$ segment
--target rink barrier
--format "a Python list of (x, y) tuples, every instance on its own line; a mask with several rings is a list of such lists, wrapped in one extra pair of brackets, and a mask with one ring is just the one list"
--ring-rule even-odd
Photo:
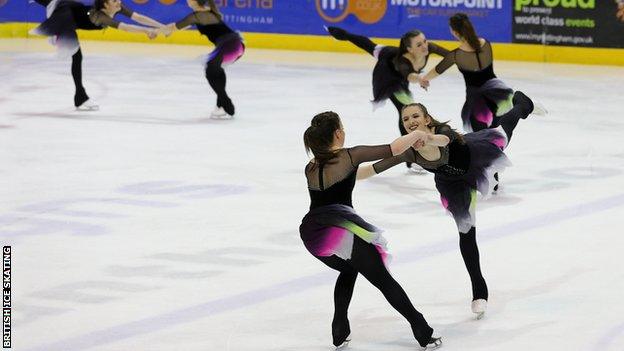
[[(624, 66), (624, 49), (593, 48), (577, 47), (549, 46), (530, 44), (493, 43), (496, 59), (503, 60), (554, 63), (565, 63)], [(246, 46), (252, 48), (312, 51), (343, 52), (361, 52), (361, 50), (348, 43), (337, 41), (327, 36), (260, 33), (243, 33)], [(176, 32), (168, 38), (160, 36), (154, 40), (150, 40), (143, 34), (129, 33), (110, 28), (102, 31), (79, 31), (79, 38), (85, 40), (157, 43), (197, 45), (210, 45), (207, 39), (194, 30)], [(37, 23), (0, 23), (0, 38), (24, 38), (35, 37), (28, 34), (29, 30), (36, 27)], [(375, 42), (382, 45), (398, 45), (398, 39), (374, 38)], [(457, 46), (456, 42), (448, 41), (435, 41), (446, 48), (453, 48)]]

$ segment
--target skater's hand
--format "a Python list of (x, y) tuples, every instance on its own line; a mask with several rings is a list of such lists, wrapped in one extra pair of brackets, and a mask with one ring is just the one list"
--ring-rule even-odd
[(158, 35), (158, 31), (155, 29), (149, 30), (146, 34), (150, 40), (151, 40), (155, 39)]
[(411, 134), (417, 136), (417, 138), (413, 145), (415, 148), (419, 148), (425, 145), (427, 140), (427, 133), (419, 130), (414, 130), (416, 131), (412, 131)]
[(165, 37), (169, 37), (172, 33), (173, 32), (168, 26), (164, 26), (159, 28), (159, 32), (165, 36)]
[(620, 3), (619, 5), (618, 3), (618, 8), (616, 16), (620, 21), (624, 22), (624, 3)]
[(419, 83), (421, 87), (422, 88), (427, 91), (429, 86), (430, 86), (430, 81), (426, 79), (422, 78), (421, 78), (419, 82)]

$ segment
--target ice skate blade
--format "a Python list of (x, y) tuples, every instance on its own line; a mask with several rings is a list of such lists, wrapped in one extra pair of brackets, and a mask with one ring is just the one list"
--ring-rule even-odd
[(350, 335), (348, 335), (344, 342), (341, 344), (337, 346), (334, 346), (334, 350), (344, 350), (348, 348), (349, 343), (351, 340), (351, 339)]
[(86, 102), (81, 105), (77, 107), (76, 106), (76, 111), (98, 111), (99, 109), (99, 105), (94, 104), (87, 100)]
[(230, 120), (234, 119), (234, 116), (226, 114), (211, 114), (210, 119), (217, 120)]
[(439, 348), (443, 345), (441, 336), (436, 338), (434, 338), (434, 342), (432, 344), (431, 342), (426, 346), (421, 348), (422, 351), (430, 350), (434, 350)]
[(550, 113), (548, 111), (541, 103), (537, 102), (534, 102), (534, 108), (532, 114), (539, 116), (545, 116)]

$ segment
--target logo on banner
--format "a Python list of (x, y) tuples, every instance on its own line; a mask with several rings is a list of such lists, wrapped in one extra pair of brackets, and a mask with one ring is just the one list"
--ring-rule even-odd
[(387, 0), (316, 0), (316, 9), (320, 16), (327, 22), (335, 23), (343, 21), (348, 15), (352, 14), (362, 22), (368, 24), (378, 23), (385, 15), (387, 8)]

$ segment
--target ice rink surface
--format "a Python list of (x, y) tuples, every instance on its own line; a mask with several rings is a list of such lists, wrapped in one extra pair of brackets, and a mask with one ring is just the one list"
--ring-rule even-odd
[[(239, 62), (227, 68), (229, 92), (237, 107), (236, 119), (227, 122), (208, 119), (216, 99), (205, 80), (199, 56), (208, 52), (209, 47), (95, 43), (83, 44), (85, 85), (90, 96), (102, 106), (99, 112), (74, 112), (72, 102), (73, 88), (67, 59), (58, 58), (44, 40), (1, 40), (0, 55), (0, 243), (12, 246), (13, 350), (111, 350), (234, 350), (330, 350), (333, 284), (337, 274), (316, 260), (303, 248), (297, 228), (309, 204), (303, 169), (307, 161), (301, 136), (315, 113), (332, 109), (342, 116), (349, 145), (390, 143), (397, 135), (397, 115), (391, 104), (372, 112), (370, 79), (374, 59), (365, 55), (249, 50)], [(393, 255), (392, 273), (444, 342), (443, 350), (562, 350), (624, 350), (624, 231), (621, 226), (624, 215), (624, 99), (624, 68), (495, 61), (497, 77), (546, 105), (551, 114), (521, 121), (507, 153), (514, 165), (501, 176), (502, 193), (477, 204), (477, 218), (482, 267), (490, 289), (489, 311), (482, 321), (472, 319), (470, 284), (458, 248), (458, 237), (453, 220), (442, 211), (431, 175), (411, 176), (402, 165), (356, 186), (353, 205), (364, 218), (384, 229)], [(350, 310), (353, 351), (417, 350), (408, 324), (363, 277), (359, 277)], [(460, 129), (460, 111), (464, 98), (464, 82), (455, 67), (432, 83), (428, 93), (413, 85), (415, 100), (423, 102), (434, 116)]]

